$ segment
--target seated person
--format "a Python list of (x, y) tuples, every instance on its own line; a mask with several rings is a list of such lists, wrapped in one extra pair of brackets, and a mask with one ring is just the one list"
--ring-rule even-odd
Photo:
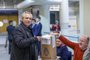
[(57, 56), (60, 56), (60, 60), (71, 60), (71, 57), (72, 55), (70, 51), (68, 51), (68, 48), (58, 39), (56, 40), (57, 50)]

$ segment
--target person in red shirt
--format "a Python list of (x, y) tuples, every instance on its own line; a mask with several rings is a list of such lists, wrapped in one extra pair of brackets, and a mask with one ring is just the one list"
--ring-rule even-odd
[(74, 50), (74, 56), (73, 60), (82, 60), (84, 52), (87, 48), (89, 40), (89, 37), (85, 35), (82, 35), (80, 38), (79, 43), (75, 43), (70, 41), (62, 35), (60, 35), (59, 38), (64, 44), (68, 46)]

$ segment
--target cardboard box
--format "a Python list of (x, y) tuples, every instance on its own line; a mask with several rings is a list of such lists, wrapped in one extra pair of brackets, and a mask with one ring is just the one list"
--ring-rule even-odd
[(46, 35), (41, 37), (44, 39), (42, 39), (41, 44), (41, 59), (44, 60), (56, 60), (56, 43), (55, 39), (56, 39), (54, 35)]

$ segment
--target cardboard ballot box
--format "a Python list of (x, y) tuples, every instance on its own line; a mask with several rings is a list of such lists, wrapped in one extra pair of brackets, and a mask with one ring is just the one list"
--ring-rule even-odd
[(55, 39), (56, 41), (55, 35), (46, 35), (42, 36), (43, 39), (41, 41), (41, 59), (44, 60), (56, 60), (56, 43)]

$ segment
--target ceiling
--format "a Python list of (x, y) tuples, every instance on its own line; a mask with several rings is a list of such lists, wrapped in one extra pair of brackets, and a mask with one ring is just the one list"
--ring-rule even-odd
[(0, 8), (14, 8), (14, 6), (22, 2), (23, 1), (25, 0), (0, 0)]
[[(42, 4), (46, 4), (50, 3), (48, 4), (54, 3), (55, 4), (55, 2), (53, 2), (54, 0), (51, 1), (51, 2), (48, 0), (45, 1), (41, 0), (0, 0), (0, 7), (1, 9), (5, 8), (3, 9), (9, 8), (13, 8), (11, 9), (16, 8), (22, 8), (26, 6), (30, 6), (30, 4), (33, 5), (34, 4), (35, 5)], [(79, 5), (78, 4), (77, 2), (80, 0), (69, 0), (70, 4), (70, 6), (75, 5)], [(30, 3), (30, 1), (35, 1), (32, 3)], [(59, 4), (61, 3), (59, 2), (58, 2), (56, 4), (60, 3)], [(71, 1), (71, 2), (70, 3), (70, 1)], [(72, 1), (73, 1), (73, 2), (72, 3)], [(75, 3), (75, 1), (76, 1), (76, 2)], [(74, 1), (74, 4), (73, 3)]]

